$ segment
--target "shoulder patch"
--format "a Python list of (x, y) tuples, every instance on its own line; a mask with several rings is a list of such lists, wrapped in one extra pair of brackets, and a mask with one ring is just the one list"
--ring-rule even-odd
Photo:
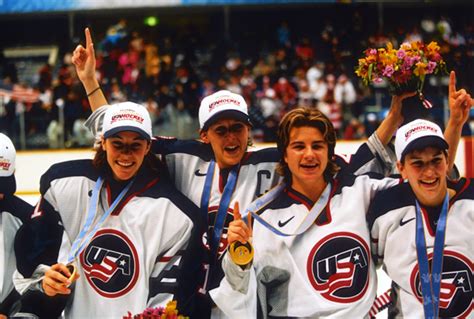
[(84, 176), (89, 178), (92, 180), (97, 180), (98, 174), (96, 170), (92, 164), (92, 160), (88, 159), (81, 160), (76, 160), (58, 163), (53, 165), (41, 176), (40, 183), (40, 191), (42, 195), (49, 188), (52, 181), (56, 179), (75, 176)]
[(377, 193), (372, 201), (367, 215), (367, 219), (369, 224), (369, 229), (371, 229), (376, 219), (395, 209), (407, 206), (414, 205), (414, 195), (408, 183), (402, 183), (395, 186), (384, 190)]

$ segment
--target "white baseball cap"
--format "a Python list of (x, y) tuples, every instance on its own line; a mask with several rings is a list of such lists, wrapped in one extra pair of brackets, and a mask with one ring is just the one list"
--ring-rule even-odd
[(235, 119), (250, 124), (250, 121), (247, 108), (247, 104), (242, 96), (226, 90), (222, 90), (205, 97), (201, 102), (199, 112), (199, 121), (201, 130), (206, 130), (219, 119), (228, 118)]
[(112, 105), (106, 110), (103, 122), (103, 137), (106, 138), (123, 131), (130, 131), (138, 133), (146, 140), (151, 140), (152, 134), (152, 128), (150, 116), (146, 108), (141, 105), (131, 102), (125, 102)]
[(16, 151), (14, 146), (10, 138), (0, 132), (0, 193), (7, 194), (13, 194), (16, 190), (16, 181), (14, 175), (16, 156)]
[(396, 134), (395, 145), (395, 151), (398, 161), (401, 161), (407, 153), (417, 149), (422, 149), (431, 146), (437, 147), (443, 150), (448, 149), (449, 146), (444, 138), (441, 128), (436, 124), (426, 120), (419, 119), (408, 123), (399, 128)]

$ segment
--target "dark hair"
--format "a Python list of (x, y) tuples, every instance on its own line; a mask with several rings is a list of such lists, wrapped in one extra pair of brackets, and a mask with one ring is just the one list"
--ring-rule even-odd
[[(247, 123), (240, 121), (241, 123), (245, 125), (245, 126), (248, 130), (247, 147), (254, 146), (253, 141), (250, 133), (251, 129), (252, 126), (248, 123)], [(209, 127), (205, 128), (207, 129), (200, 129), (198, 133), (207, 132), (209, 131)]]
[(325, 181), (329, 182), (334, 174), (339, 170), (339, 168), (333, 159), (336, 141), (336, 136), (334, 128), (330, 120), (320, 111), (316, 109), (304, 108), (296, 108), (286, 114), (282, 119), (279, 125), (277, 136), (277, 146), (281, 156), (280, 161), (277, 167), (277, 172), (285, 178), (288, 183), (290, 181), (291, 175), (287, 164), (284, 159), (284, 155), (289, 143), (291, 129), (298, 127), (313, 127), (319, 130), (323, 136), (324, 140), (328, 145), (328, 164), (323, 174)]
[[(400, 158), (400, 163), (403, 165), (405, 165), (405, 160), (407, 155), (415, 151), (422, 151), (431, 146), (426, 146), (426, 147), (419, 149), (415, 149), (403, 155), (401, 159)], [(445, 149), (438, 148), (444, 155), (446, 159), (447, 161), (448, 159), (448, 151), (449, 150)]]
[[(111, 169), (107, 161), (106, 151), (103, 150), (102, 145), (98, 146), (95, 155), (93, 159), (93, 166), (101, 172), (106, 172)], [(142, 164), (146, 166), (153, 171), (159, 173), (163, 173), (163, 165), (154, 153), (148, 152), (145, 156), (144, 160)]]

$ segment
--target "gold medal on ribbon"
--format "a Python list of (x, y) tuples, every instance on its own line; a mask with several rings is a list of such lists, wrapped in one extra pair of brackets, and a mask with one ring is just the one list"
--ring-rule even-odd
[(71, 282), (73, 282), (76, 274), (77, 273), (77, 269), (76, 265), (72, 262), (66, 265), (66, 266), (71, 274), (68, 279)]
[(253, 247), (249, 242), (248, 242), (244, 244), (239, 242), (234, 242), (230, 245), (229, 249), (229, 253), (231, 258), (235, 264), (242, 266), (244, 266), (250, 263), (253, 259), (254, 252)]

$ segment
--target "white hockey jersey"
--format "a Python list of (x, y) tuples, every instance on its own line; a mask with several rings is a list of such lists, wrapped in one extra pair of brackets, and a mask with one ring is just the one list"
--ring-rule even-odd
[(16, 259), (14, 251), (15, 236), (20, 227), (31, 214), (33, 210), (32, 206), (21, 199), (13, 195), (6, 195), (0, 202), (0, 314), (9, 315), (13, 304), (19, 299), (19, 295), (14, 289), (12, 278), (14, 272), (16, 268)]
[[(172, 299), (177, 299), (180, 312), (191, 307), (192, 297), (200, 280), (202, 252), (200, 238), (204, 229), (198, 217), (197, 207), (167, 182), (142, 166), (132, 186), (120, 203), (101, 225), (76, 260), (80, 277), (74, 284), (72, 300), (65, 310), (67, 318), (120, 318), (130, 312), (134, 314), (140, 313), (147, 307), (163, 306)], [(84, 226), (92, 194), (98, 175), (90, 160), (80, 160), (53, 165), (41, 178), (41, 199), (32, 216), (32, 227), (35, 244), (24, 258), (31, 262), (31, 269), (22, 269), (23, 277), (29, 277), (39, 264), (51, 265), (57, 262), (66, 263), (72, 244)], [(106, 182), (100, 193), (99, 202), (93, 226), (110, 205), (114, 196), (114, 188), (110, 178), (105, 177)]]
[[(409, 185), (405, 183), (377, 194), (371, 206), (368, 219), (371, 232), (374, 258), (384, 269), (393, 282), (391, 294), (392, 304), (389, 310), (389, 317), (424, 318), (415, 238), (416, 234), (416, 221), (415, 196)], [(457, 193), (450, 199), (445, 238), (439, 312), (439, 317), (473, 318), (474, 280), (473, 276), (474, 248), (474, 180), (462, 178), (457, 182), (448, 182), (448, 186)], [(421, 207), (428, 257), (431, 261), (439, 211), (428, 212), (429, 208)]]
[[(211, 265), (212, 272), (204, 286), (204, 290), (218, 286), (223, 276), (220, 265), (223, 254), (227, 248), (227, 231), (228, 225), (233, 219), (233, 205), (238, 201), (241, 208), (247, 207), (253, 200), (262, 195), (278, 183), (282, 178), (274, 171), (281, 156), (275, 147), (254, 151), (250, 148), (241, 161), (235, 189), (232, 194), (220, 240), (217, 259), (217, 266)], [(160, 154), (164, 160), (170, 174), (170, 178), (174, 181), (176, 188), (200, 207), (206, 176), (210, 163), (215, 158), (210, 145), (194, 140), (178, 140), (174, 138), (156, 137), (152, 143), (152, 151), (156, 154)], [(375, 133), (370, 137), (368, 142), (362, 145), (355, 155), (345, 159), (336, 155), (336, 163), (347, 171), (359, 174), (373, 172), (387, 175), (393, 171), (392, 152), (381, 144)], [(209, 203), (207, 210), (208, 218), (208, 233), (203, 236), (203, 244), (209, 247), (208, 238), (214, 227), (217, 210), (222, 197), (223, 189), (227, 181), (228, 170), (221, 170), (216, 164)], [(104, 106), (94, 111), (85, 124), (96, 137), (100, 136), (103, 116), (108, 106)]]
[[(332, 185), (332, 192), (328, 203), (316, 219), (310, 228), (300, 235), (287, 237), (279, 236), (258, 222), (253, 222), (253, 244), (255, 253), (252, 267), (244, 271), (225, 256), (223, 266), (226, 275), (219, 288), (209, 292), (217, 305), (231, 318), (255, 318), (284, 317), (313, 318), (331, 317), (350, 318), (361, 318), (367, 315), (374, 301), (376, 290), (376, 275), (370, 252), (370, 238), (365, 217), (370, 201), (377, 191), (398, 184), (400, 180), (389, 178), (381, 179), (371, 178), (366, 175), (359, 176), (338, 174)], [(303, 195), (288, 187), (261, 211), (257, 212), (262, 218), (277, 229), (287, 233), (294, 233), (314, 203)]]

